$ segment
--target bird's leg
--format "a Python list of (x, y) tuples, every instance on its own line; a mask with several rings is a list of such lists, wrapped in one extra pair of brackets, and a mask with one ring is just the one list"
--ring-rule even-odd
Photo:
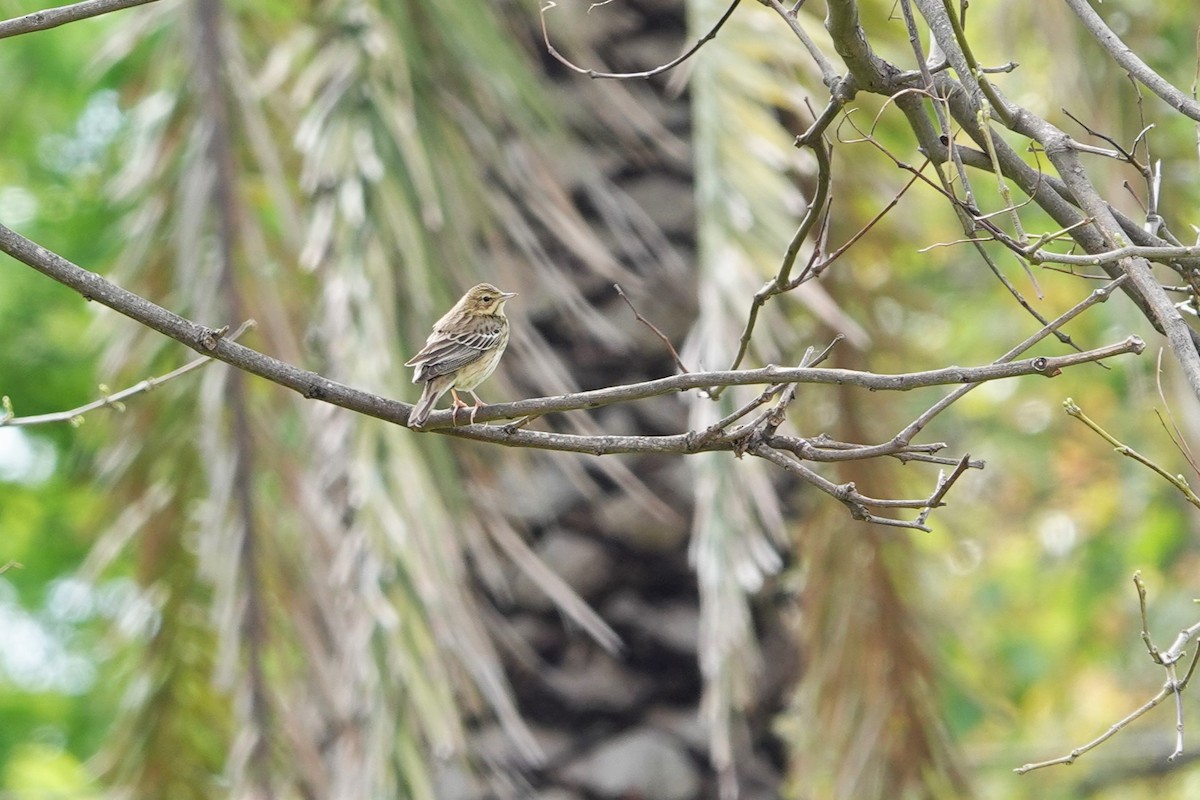
[(475, 404), (470, 413), (470, 424), (475, 424), (475, 416), (479, 409), (487, 404), (476, 394), (474, 390), (467, 390), (475, 400)]
[[(457, 413), (459, 409), (468, 407), (467, 404), (460, 399), (455, 389), (451, 388), (451, 392), (453, 401), (452, 412), (452, 425), (457, 426)], [(471, 420), (473, 424), (474, 411), (472, 411)]]

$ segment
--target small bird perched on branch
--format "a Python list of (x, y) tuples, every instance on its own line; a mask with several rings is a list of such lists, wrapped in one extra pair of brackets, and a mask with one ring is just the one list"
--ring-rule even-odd
[(484, 404), (473, 390), (490, 376), (501, 358), (509, 339), (509, 324), (503, 310), (505, 302), (516, 296), (516, 292), (503, 292), (490, 284), (484, 283), (471, 288), (435, 325), (422, 350), (404, 365), (415, 367), (413, 383), (424, 384), (421, 396), (407, 419), (410, 427), (422, 427), (436, 403), (447, 390), (453, 396), (454, 422), (458, 410), (468, 406), (458, 396), (458, 389), (470, 393), (476, 401), (469, 417), (472, 423), (479, 408)]

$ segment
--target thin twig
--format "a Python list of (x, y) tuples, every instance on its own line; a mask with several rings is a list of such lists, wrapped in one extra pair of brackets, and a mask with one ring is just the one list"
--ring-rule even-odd
[(1063, 404), (1067, 414), (1079, 420), (1114, 447), (1117, 452), (1142, 464), (1163, 478), (1180, 492), (1194, 506), (1200, 509), (1200, 499), (1187, 483), (1183, 475), (1173, 475), (1153, 461), (1118, 440), (1097, 423), (1088, 417), (1072, 399), (1068, 398)]
[(1143, 705), (1113, 725), (1104, 733), (1082, 746), (1074, 749), (1065, 756), (1040, 762), (1028, 763), (1013, 770), (1018, 774), (1025, 774), (1031, 771), (1051, 766), (1072, 764), (1078, 758), (1111, 738), (1131, 723), (1155, 707), (1165, 699), (1170, 692), (1170, 687), (1164, 686), (1157, 694)]
[[(146, 379), (128, 388), (115, 393), (107, 394), (96, 400), (70, 410), (22, 417), (14, 417), (10, 399), (6, 396), (0, 399), (3, 406), (3, 414), (0, 414), (0, 427), (9, 426), (13, 427), (66, 422), (77, 424), (86, 413), (100, 408), (107, 407), (123, 410), (122, 401), (137, 394), (149, 392), (166, 382), (200, 368), (213, 360), (212, 356), (201, 356), (178, 368), (163, 375)], [(234, 332), (225, 336), (234, 341), (255, 324), (254, 320), (247, 320)]]
[[(996, 363), (1005, 363), (1016, 357), (1094, 305), (1107, 301), (1114, 291), (1126, 281), (1125, 275), (1094, 290), (1085, 298), (999, 358)], [(939, 414), (966, 394), (974, 389), (977, 385), (964, 385), (951, 392), (920, 415), (895, 436), (896, 440), (905, 443), (911, 442), (914, 437)]]
[(967, 470), (972, 464), (968, 453), (960, 459), (955, 468), (949, 475), (940, 480), (937, 489), (929, 499), (928, 504), (928, 508), (932, 508), (941, 505), (942, 500), (949, 490)]
[(1174, 761), (1183, 751), (1182, 693), (1188, 684), (1194, 672), (1200, 651), (1194, 657), (1183, 680), (1177, 679), (1176, 665), (1185, 653), (1183, 649), (1200, 631), (1200, 623), (1196, 623), (1180, 632), (1172, 646), (1167, 651), (1161, 651), (1154, 645), (1148, 630), (1146, 606), (1146, 589), (1139, 572), (1135, 572), (1133, 579), (1137, 591), (1142, 628), (1141, 637), (1153, 662), (1164, 667), (1167, 678), (1163, 686), (1156, 695), (1137, 709), (1111, 726), (1100, 736), (1060, 757), (1040, 762), (1028, 763), (1014, 770), (1018, 774), (1024, 774), (1034, 770), (1057, 765), (1070, 765), (1080, 757), (1111, 738), (1131, 723), (1155, 707), (1170, 695), (1174, 695), (1176, 703), (1176, 741), (1174, 750), (1168, 757), (1168, 761)]
[(684, 373), (688, 373), (689, 371), (682, 361), (676, 349), (666, 335), (655, 325), (643, 316), (632, 303), (622, 289), (619, 284), (614, 283), (613, 286), (615, 290), (628, 306), (634, 315), (636, 319), (646, 325), (665, 345), (668, 349), (677, 367)]
[[(1018, 212), (1018, 207), (1013, 201), (1009, 187), (1000, 165), (991, 124), (991, 116), (989, 107), (985, 106), (980, 111), (980, 127), (984, 133), (984, 148), (991, 162), (993, 174), (997, 182), (997, 191), (1003, 202), (1004, 208), (1002, 212), (1008, 215), (1013, 226), (1014, 235), (1017, 240), (1023, 243), (1027, 241), (1027, 236), (1024, 231)], [(1039, 287), (1038, 294), (1042, 298), (1042, 293)]]
[(718, 32), (734, 12), (740, 0), (733, 0), (729, 6), (713, 27), (692, 46), (678, 57), (667, 63), (646, 71), (626, 73), (608, 73), (578, 66), (566, 58), (551, 44), (546, 24), (546, 12), (558, 6), (554, 0), (547, 0), (540, 9), (540, 20), (543, 38), (548, 53), (560, 63), (572, 71), (596, 79), (646, 79), (668, 71), (682, 63), (699, 51), (702, 46), (715, 37)]
[[(790, 281), (790, 275), (802, 245), (818, 222), (828, 213), (829, 193), (831, 178), (831, 148), (824, 138), (825, 131), (835, 118), (840, 104), (832, 100), (824, 111), (805, 132), (796, 138), (796, 146), (810, 148), (815, 156), (817, 167), (816, 188), (805, 212), (785, 251), (776, 275), (755, 293), (730, 369), (738, 369), (747, 353), (760, 310), (770, 298), (794, 288)], [(715, 400), (723, 392), (718, 386), (707, 392)]]
[(1133, 580), (1138, 597), (1141, 626), (1141, 637), (1152, 660), (1157, 664), (1163, 664), (1163, 659), (1157, 648), (1153, 643), (1149, 630), (1147, 607), (1147, 591), (1139, 570), (1134, 573)]
[(1157, 408), (1155, 412), (1161, 425), (1176, 448), (1188, 463), (1195, 474), (1200, 475), (1200, 468), (1189, 447), (1184, 436), (1175, 419), (1170, 405), (1165, 396), (1162, 384), (1162, 360), (1163, 350), (1159, 348), (1156, 361), (1156, 389), (1170, 424), (1169, 428), (1161, 413)]
[(872, 218), (840, 246), (834, 250), (825, 258), (798, 277), (796, 282), (808, 277), (806, 273), (810, 272), (815, 275), (821, 274), (883, 219), (898, 203), (919, 178), (920, 174), (930, 162), (927, 158), (920, 166), (916, 168), (915, 173)]
[(847, 91), (846, 79), (840, 78), (833, 64), (825, 55), (799, 23), (797, 13), (802, 3), (799, 2), (789, 9), (784, 7), (779, 0), (759, 0), (775, 11), (785, 22), (800, 41), (816, 64), (822, 75), (822, 82), (834, 93), (839, 93), (834, 91), (836, 86), (844, 94), (848, 95), (852, 93)]
[(1157, 262), (1169, 262), (1175, 260), (1200, 256), (1200, 246), (1152, 247), (1129, 245), (1102, 252), (1078, 255), (1053, 253), (1038, 249), (1026, 251), (1026, 256), (1034, 265), (1048, 262), (1082, 266), (1099, 266), (1109, 264), (1116, 264), (1125, 258), (1138, 257)]
[[(1072, 146), (1082, 152), (1088, 152), (1110, 158), (1127, 162), (1136, 169), (1145, 177), (1150, 177), (1150, 169), (1139, 162), (1131, 150), (1125, 148), (1112, 137), (1093, 129), (1067, 109), (1063, 107), (1062, 112), (1083, 129), (1089, 135), (1103, 140), (1111, 145), (1115, 150), (1107, 151), (1100, 148), (1091, 148), (1079, 142), (1073, 142)], [(1144, 128), (1134, 140), (1134, 148), (1148, 129)]]
[(886, 526), (915, 529), (927, 532), (931, 530), (922, 519), (909, 521), (879, 516), (870, 511), (870, 507), (925, 509), (929, 507), (929, 500), (883, 500), (868, 497), (858, 492), (854, 483), (837, 484), (825, 478), (793, 458), (783, 454), (760, 442), (754, 442), (747, 447), (747, 452), (771, 462), (796, 476), (843, 503), (854, 519)]
[[(767, 403), (782, 391), (786, 385), (781, 383), (770, 386), (757, 397), (742, 406), (707, 428), (700, 436), (698, 441), (704, 441), (725, 432), (729, 425)], [(816, 353), (815, 347), (809, 347), (800, 362), (799, 366), (809, 368), (814, 367), (827, 359), (836, 345), (842, 341), (845, 337), (839, 333), (821, 353)]]

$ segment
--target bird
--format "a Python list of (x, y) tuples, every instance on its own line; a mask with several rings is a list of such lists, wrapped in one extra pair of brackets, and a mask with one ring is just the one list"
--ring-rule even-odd
[(517, 292), (504, 292), (489, 283), (481, 283), (468, 290), (459, 300), (434, 326), (423, 348), (404, 365), (414, 368), (413, 383), (424, 384), (420, 398), (408, 417), (409, 426), (416, 428), (423, 426), (435, 404), (449, 390), (454, 400), (452, 420), (456, 425), (458, 410), (468, 406), (458, 397), (458, 389), (469, 393), (476, 399), (469, 418), (472, 424), (479, 408), (485, 404), (474, 391), (495, 369), (509, 341), (509, 322), (504, 313), (504, 303), (516, 296)]

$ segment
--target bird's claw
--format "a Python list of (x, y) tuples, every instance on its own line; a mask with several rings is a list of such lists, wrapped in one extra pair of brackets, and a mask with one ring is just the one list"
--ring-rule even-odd
[[(457, 414), (460, 409), (468, 407), (469, 406), (454, 394), (452, 409), (452, 426), (457, 427)], [(472, 425), (474, 421), (474, 411), (472, 411), (471, 418)]]
[[(457, 427), (457, 414), (460, 409), (469, 407), (468, 404), (461, 400), (456, 393), (452, 391), (453, 402), (452, 411), (452, 425)], [(475, 425), (475, 417), (481, 407), (488, 405), (471, 392), (475, 399), (475, 403), (470, 412), (468, 424)]]

